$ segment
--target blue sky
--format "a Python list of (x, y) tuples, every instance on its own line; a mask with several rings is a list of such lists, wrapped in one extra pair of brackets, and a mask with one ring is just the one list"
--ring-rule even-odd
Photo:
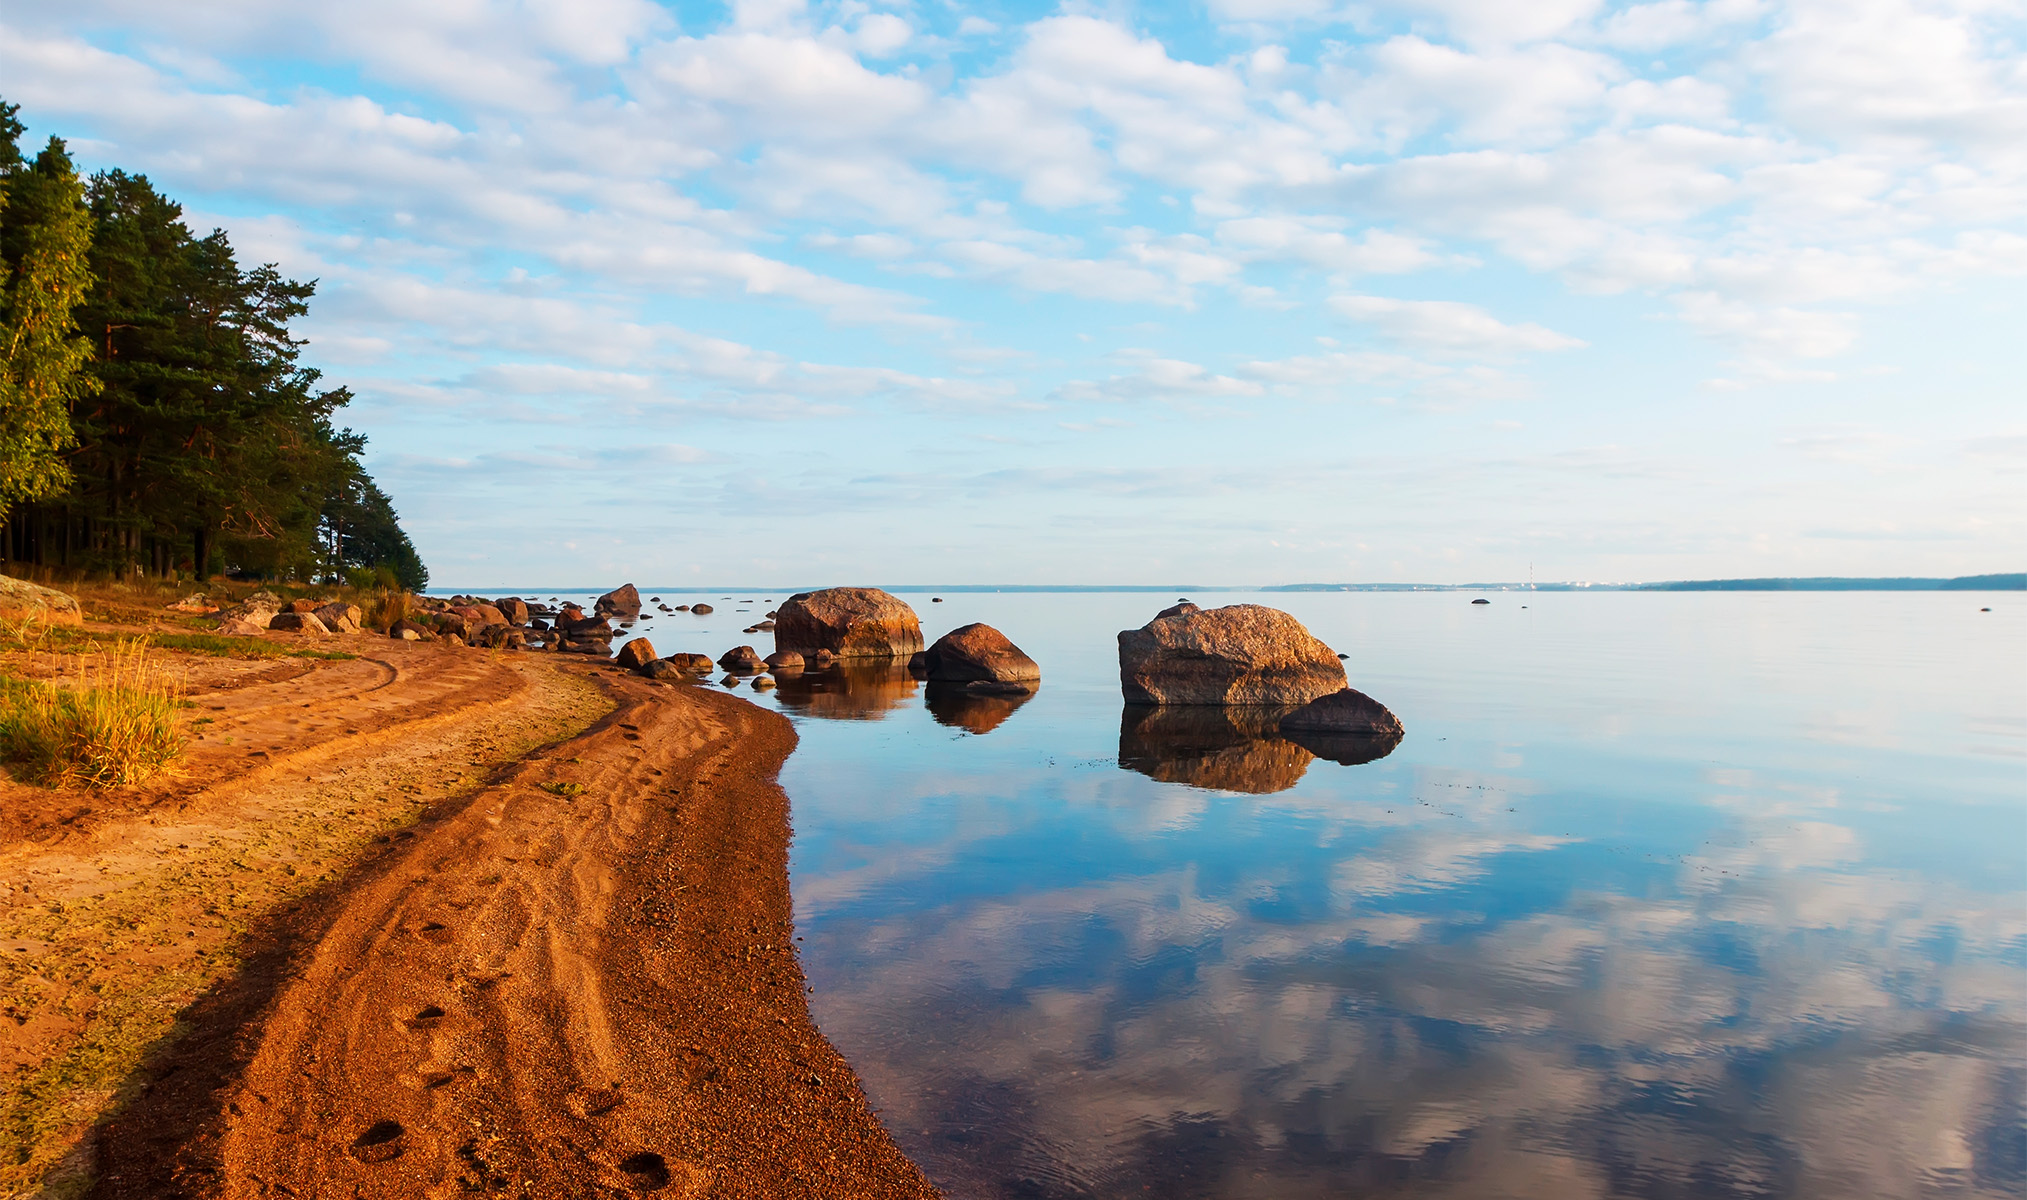
[(0, 18), (0, 95), (21, 104), (33, 138), (62, 134), (84, 164), (140, 170), (255, 259), (319, 281), (308, 358), (359, 395), (350, 417), (439, 583), (553, 585), (626, 576), (649, 582), (1098, 583), (1654, 579), (1763, 574), (1949, 574), (2022, 569), (2027, 550), (2027, 4), (2017, 0), (1383, 0), (1215, 0), (1193, 5), (458, 0), (444, 3), (79, 0), (9, 5)]

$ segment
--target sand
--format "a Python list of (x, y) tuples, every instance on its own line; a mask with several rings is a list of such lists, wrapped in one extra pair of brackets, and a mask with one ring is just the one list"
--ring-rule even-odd
[(211, 663), (192, 696), (210, 720), (174, 780), (82, 804), (8, 785), (17, 815), (0, 848), (0, 948), (41, 920), (46, 936), (15, 952), (37, 999), (6, 1045), (17, 1081), (33, 1080), (60, 1117), (34, 1137), (37, 1171), (65, 1151), (51, 1182), (102, 1196), (934, 1196), (933, 1189), (887, 1138), (850, 1069), (810, 1021), (796, 955), (787, 877), (788, 803), (774, 777), (796, 740), (786, 719), (729, 694), (647, 682), (583, 660), (362, 639), (319, 640), (361, 653), (355, 662)]

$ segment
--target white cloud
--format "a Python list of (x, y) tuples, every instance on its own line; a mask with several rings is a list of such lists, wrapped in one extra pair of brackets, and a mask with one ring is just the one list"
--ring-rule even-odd
[(1462, 302), (1404, 300), (1366, 295), (1341, 295), (1330, 298), (1330, 307), (1353, 321), (1373, 326), (1386, 338), (1429, 352), (1498, 357), (1521, 353), (1572, 349), (1586, 345), (1583, 341), (1531, 323), (1507, 324), (1480, 307)]

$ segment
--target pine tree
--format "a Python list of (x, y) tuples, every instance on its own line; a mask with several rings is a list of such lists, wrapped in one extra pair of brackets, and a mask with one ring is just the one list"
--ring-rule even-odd
[(80, 336), (73, 312), (93, 285), (88, 263), (92, 222), (83, 202), (84, 191), (62, 142), (53, 137), (31, 166), (23, 163), (17, 143), (24, 128), (16, 117), (17, 106), (0, 103), (0, 430), (0, 518), (19, 503), (60, 495), (73, 480), (62, 454), (74, 443), (71, 408), (99, 390), (97, 380), (84, 369), (93, 355), (89, 337)]

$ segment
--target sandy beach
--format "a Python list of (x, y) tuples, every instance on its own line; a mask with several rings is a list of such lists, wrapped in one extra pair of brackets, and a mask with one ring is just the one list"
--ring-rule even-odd
[(23, 1161), (4, 1180), (8, 1193), (99, 1196), (460, 1195), (928, 1196), (935, 1192), (887, 1138), (851, 1070), (810, 1021), (797, 959), (786, 869), (790, 808), (774, 777), (796, 740), (787, 720), (725, 693), (643, 680), (583, 658), (409, 643), (367, 636), (302, 643), (356, 658), (190, 659), (193, 741), (171, 775), (142, 787), (86, 795), (9, 783), (0, 867), (0, 941), (10, 969), (8, 1130)]

